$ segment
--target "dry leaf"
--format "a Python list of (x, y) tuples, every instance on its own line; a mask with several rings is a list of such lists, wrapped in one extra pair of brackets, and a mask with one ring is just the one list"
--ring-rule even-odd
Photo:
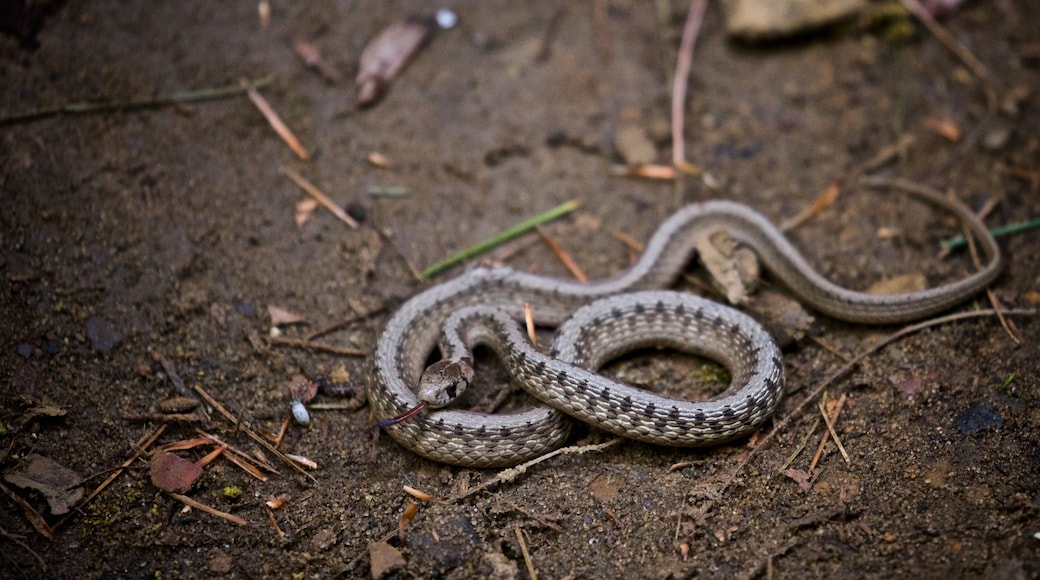
[(78, 473), (44, 456), (36, 454), (30, 454), (12, 470), (3, 476), (6, 481), (20, 488), (37, 490), (45, 496), (52, 514), (59, 515), (67, 513), (71, 507), (83, 497), (83, 490), (77, 486), (84, 480)]
[(268, 304), (268, 312), (273, 326), (280, 326), (301, 323), (305, 321), (303, 317), (282, 308)]
[(150, 475), (152, 483), (158, 488), (168, 492), (182, 493), (187, 491), (203, 472), (201, 466), (186, 460), (172, 453), (160, 450), (155, 453), (150, 462)]

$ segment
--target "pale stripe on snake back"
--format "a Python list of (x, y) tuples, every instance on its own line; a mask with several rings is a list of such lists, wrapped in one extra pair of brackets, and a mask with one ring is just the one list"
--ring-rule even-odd
[[(638, 261), (623, 273), (602, 281), (581, 283), (521, 273), (507, 267), (471, 270), (454, 279), (432, 287), (411, 298), (391, 317), (377, 344), (368, 368), (368, 398), (377, 419), (394, 418), (419, 403), (414, 390), (446, 318), (466, 306), (480, 305), (497, 309), (519, 319), (524, 302), (532, 303), (538, 324), (557, 326), (579, 307), (603, 297), (672, 286), (692, 256), (699, 237), (721, 228), (752, 248), (765, 266), (797, 296), (818, 311), (839, 319), (870, 324), (888, 324), (921, 318), (948, 309), (981, 291), (999, 274), (1001, 260), (998, 246), (983, 224), (966, 207), (929, 189), (901, 183), (898, 187), (954, 213), (976, 238), (989, 261), (982, 269), (966, 278), (924, 291), (894, 295), (875, 295), (849, 290), (833, 284), (817, 273), (774, 225), (750, 207), (731, 202), (717, 201), (689, 205), (672, 214), (654, 233)], [(510, 415), (484, 415), (449, 409), (430, 411), (385, 429), (400, 444), (430, 459), (459, 465), (492, 466), (517, 464), (559, 446), (569, 433), (569, 420), (561, 413), (545, 406)], [(641, 417), (653, 424), (655, 417)]]

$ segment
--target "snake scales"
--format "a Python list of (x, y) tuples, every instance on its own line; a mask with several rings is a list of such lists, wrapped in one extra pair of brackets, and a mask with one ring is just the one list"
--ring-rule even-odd
[[(923, 291), (893, 295), (866, 294), (839, 287), (819, 275), (774, 225), (750, 207), (724, 200), (688, 205), (667, 218), (652, 236), (638, 262), (615, 277), (587, 284), (522, 273), (507, 267), (477, 268), (413, 296), (393, 315), (379, 339), (368, 368), (368, 398), (377, 420), (396, 417), (417, 406), (416, 386), (443, 331), (442, 351), (447, 361), (434, 366), (465, 384), (470, 374), (468, 348), (479, 342), (494, 347), (519, 383), (548, 405), (508, 415), (489, 415), (449, 409), (431, 410), (385, 428), (398, 443), (430, 459), (452, 464), (481, 467), (514, 465), (558, 447), (569, 434), (570, 414), (617, 434), (666, 445), (705, 445), (737, 437), (767, 418), (783, 392), (782, 364), (776, 346), (754, 321), (727, 307), (676, 292), (642, 292), (670, 287), (682, 272), (702, 236), (721, 229), (754, 250), (772, 274), (815, 310), (842, 320), (871, 324), (889, 324), (917, 319), (946, 310), (981, 291), (1000, 273), (1001, 257), (995, 240), (970, 209), (932, 190), (902, 182), (865, 182), (871, 186), (895, 186), (955, 214), (978, 240), (989, 261), (981, 270), (963, 279)], [(707, 401), (690, 402), (666, 398), (616, 383), (592, 371), (615, 355), (652, 344), (668, 346), (718, 359), (727, 365), (734, 379), (727, 393)], [(546, 355), (529, 346), (516, 327), (525, 302), (532, 304), (539, 325), (561, 326), (553, 352)]]

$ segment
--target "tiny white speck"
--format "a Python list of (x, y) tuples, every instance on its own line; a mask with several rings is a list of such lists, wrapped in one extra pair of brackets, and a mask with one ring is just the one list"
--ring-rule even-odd
[(291, 405), (293, 416), (297, 423), (305, 426), (310, 424), (311, 420), (308, 411), (303, 403), (299, 400), (294, 398)]
[(452, 28), (457, 24), (458, 18), (454, 12), (448, 9), (439, 9), (435, 15), (436, 21), (439, 27), (446, 30)]
[(1040, 540), (1040, 532), (1037, 532), (1033, 534), (1033, 536), (1034, 538)]

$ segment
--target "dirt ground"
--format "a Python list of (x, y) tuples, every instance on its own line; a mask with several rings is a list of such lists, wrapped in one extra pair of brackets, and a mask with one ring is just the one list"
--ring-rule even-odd
[[(614, 177), (618, 128), (634, 126), (648, 134), (661, 164), (670, 161), (670, 76), (687, 6), (677, 2), (662, 23), (653, 3), (451, 2), (460, 24), (439, 34), (418, 54), (375, 107), (358, 110), (351, 81), (328, 84), (294, 54), (295, 39), (313, 42), (330, 66), (352, 80), (362, 48), (383, 26), (427, 7), (424, 3), (324, 1), (273, 4), (270, 27), (261, 30), (255, 2), (51, 2), (33, 51), (12, 34), (0, 35), (0, 117), (75, 103), (151, 99), (274, 76), (261, 91), (314, 155), (303, 162), (279, 139), (246, 96), (126, 111), (54, 115), (0, 125), (0, 412), (3, 473), (37, 453), (79, 473), (88, 493), (134, 453), (134, 444), (162, 421), (144, 420), (177, 391), (168, 370), (174, 369), (194, 397), (198, 385), (257, 433), (277, 432), (288, 411), (290, 377), (337, 373), (345, 387), (362, 390), (364, 358), (267, 344), (271, 304), (299, 314), (308, 322), (284, 329), (290, 338), (355, 319), (320, 341), (369, 353), (392, 309), (423, 286), (409, 273), (567, 200), (580, 200), (580, 210), (543, 228), (595, 279), (627, 268), (632, 252), (611, 231), (643, 240), (682, 202), (716, 198), (738, 199), (779, 222), (796, 214), (838, 179), (850, 180), (838, 201), (791, 235), (814, 266), (841, 285), (858, 288), (903, 274), (922, 273), (933, 287), (972, 270), (967, 251), (939, 257), (939, 241), (959, 232), (953, 218), (900, 194), (855, 187), (855, 176), (896, 143), (913, 141), (868, 172), (948, 189), (975, 209), (994, 203), (986, 223), (996, 226), (1040, 217), (1040, 5), (1030, 0), (971, 2), (943, 22), (990, 70), (981, 81), (927, 31), (893, 41), (893, 25), (851, 24), (758, 48), (726, 40), (718, 4), (710, 5), (694, 58), (686, 112), (687, 158), (704, 171), (675, 183)], [(842, 361), (897, 329), (841, 323), (819, 314), (808, 336), (784, 348), (788, 395), (767, 431), (776, 434), (705, 450), (668, 449), (626, 442), (596, 453), (558, 456), (507, 482), (450, 504), (425, 503), (399, 536), (407, 485), (446, 499), (493, 477), (495, 472), (434, 464), (373, 433), (368, 410), (314, 410), (312, 427), (290, 426), (280, 447), (318, 463), (308, 478), (277, 462), (278, 471), (262, 482), (220, 458), (185, 495), (249, 521), (244, 527), (184, 506), (151, 484), (147, 459), (138, 459), (106, 489), (62, 522), (39, 493), (6, 482), (0, 517), (0, 577), (365, 577), (388, 566), (387, 577), (527, 577), (529, 562), (540, 578), (1040, 577), (1040, 331), (1035, 317), (1017, 317), (1021, 346), (991, 316), (939, 325), (883, 348), (827, 390), (830, 401), (846, 396), (836, 427), (849, 461), (829, 442), (804, 488), (790, 474), (806, 473), (825, 429), (814, 404), (798, 406)], [(1040, 298), (1040, 236), (1035, 231), (1001, 239), (1006, 264), (992, 291), (1009, 308), (1035, 308)], [(321, 208), (302, 226), (295, 224), (296, 204), (307, 197), (279, 171), (294, 168), (363, 220), (355, 231)], [(208, 421), (171, 424), (152, 446), (198, 437), (198, 427), (251, 454), (259, 447), (208, 404)], [(621, 372), (643, 386), (706, 371), (686, 357), (627, 360)], [(497, 253), (514, 267), (560, 277), (569, 274), (537, 238)], [(37, 532), (13, 497), (23, 497), (56, 529), (53, 541)], [(578, 427), (570, 443), (581, 446), (610, 439), (595, 429)], [(348, 404), (356, 394), (322, 394), (314, 403)], [(263, 502), (283, 493), (291, 499), (269, 515)], [(393, 161), (388, 170), (367, 161), (373, 151)], [(379, 188), (404, 188), (404, 197), (377, 196)], [(177, 452), (194, 462), (210, 449)], [(983, 296), (958, 310), (990, 307)]]

